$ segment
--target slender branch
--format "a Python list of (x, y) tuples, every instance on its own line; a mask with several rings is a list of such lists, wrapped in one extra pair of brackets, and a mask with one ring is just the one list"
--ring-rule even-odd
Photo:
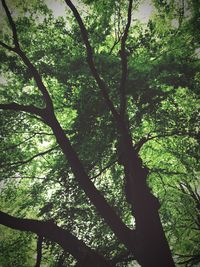
[(86, 28), (78, 11), (74, 5), (70, 0), (65, 0), (66, 3), (72, 11), (79, 25), (79, 26), (84, 44), (85, 44), (87, 55), (87, 61), (90, 68), (91, 72), (97, 83), (100, 89), (105, 100), (107, 106), (111, 112), (113, 116), (116, 120), (117, 122), (119, 119), (119, 115), (113, 104), (113, 103), (110, 98), (108, 93), (108, 89), (107, 86), (104, 81), (100, 76), (95, 65), (93, 57), (93, 51), (89, 41), (88, 34), (88, 32)]
[(36, 135), (34, 134), (30, 136), (21, 142), (8, 147), (2, 148), (7, 151), (8, 150), (12, 150), (16, 148), (30, 140)]
[(100, 176), (104, 171), (108, 169), (112, 166), (118, 161), (116, 160), (115, 160), (111, 162), (106, 166), (99, 171), (99, 173), (92, 177), (90, 178), (93, 179), (94, 179)]
[(3, 165), (1, 165), (1, 167), (8, 166), (14, 166), (18, 165), (16, 166), (22, 165), (28, 163), (37, 157), (42, 156), (49, 153), (50, 152), (54, 150), (60, 146), (56, 146), (54, 147), (49, 149), (45, 151), (39, 153), (31, 157), (30, 158), (23, 161), (13, 162), (9, 164)]
[(30, 135), (28, 134), (39, 135), (47, 135), (51, 136), (55, 134), (51, 133), (45, 132), (38, 132), (32, 131), (28, 132), (22, 131), (14, 131), (11, 133), (22, 134), (26, 134)]
[(0, 40), (0, 45), (10, 51), (14, 51), (14, 48), (13, 48), (1, 41)]
[(131, 23), (132, 11), (133, 0), (129, 0), (128, 15), (127, 23), (125, 28), (124, 33), (121, 39), (121, 51), (120, 49), (121, 65), (122, 71), (120, 84), (119, 88), (120, 96), (120, 113), (123, 117), (124, 116), (126, 107), (126, 83), (128, 71), (128, 67), (126, 47), (126, 41), (128, 37), (128, 34)]
[(12, 17), (9, 9), (5, 1), (6, 0), (1, 0), (2, 2), (3, 7), (6, 13), (10, 26), (12, 30), (13, 36), (13, 42), (15, 46), (16, 47), (12, 48), (5, 44), (1, 42), (0, 44), (5, 48), (13, 51), (21, 58), (25, 65), (26, 65), (33, 76), (37, 85), (43, 96), (47, 106), (46, 107), (50, 110), (52, 111), (53, 109), (53, 105), (52, 100), (47, 89), (43, 83), (42, 79), (39, 73), (35, 67), (31, 62), (24, 52), (22, 50), (20, 46), (17, 34), (17, 31), (15, 23)]
[[(192, 255), (188, 256), (184, 255), (180, 257), (190, 258), (189, 259), (178, 262), (178, 264), (186, 266), (191, 266), (195, 265), (197, 266), (196, 264), (200, 263), (200, 255)], [(191, 265), (188, 265), (189, 264)]]
[(171, 171), (164, 169), (158, 168), (149, 169), (152, 171), (150, 172), (160, 173), (168, 175), (183, 175), (181, 176), (186, 175), (187, 175), (187, 173), (181, 172)]
[(24, 105), (13, 102), (12, 103), (4, 104), (0, 104), (0, 109), (5, 110), (21, 111), (26, 112), (37, 115), (42, 116), (42, 115), (44, 111), (45, 110), (36, 107), (32, 105)]
[(35, 267), (40, 267), (42, 258), (42, 248), (43, 238), (42, 236), (38, 236), (37, 245), (37, 257)]
[(12, 30), (13, 36), (13, 42), (15, 46), (15, 47), (19, 47), (19, 43), (17, 33), (16, 26), (12, 18), (11, 14), (5, 1), (6, 0), (1, 0), (2, 2), (3, 7), (5, 11), (10, 25)]
[(109, 53), (107, 54), (111, 55), (115, 47), (121, 40), (121, 36), (116, 40), (115, 40), (111, 48), (110, 49)]
[(184, 133), (184, 132), (173, 131), (175, 132), (164, 133), (164, 134), (153, 135), (153, 136), (149, 134), (148, 135), (141, 138), (134, 146), (134, 147), (137, 153), (138, 152), (139, 152), (143, 145), (149, 141), (155, 139), (168, 137), (179, 136), (186, 136), (184, 135), (189, 136), (194, 138), (197, 136), (191, 133), (187, 132)]
[(48, 221), (42, 221), (30, 219), (25, 219), (19, 218), (12, 216), (0, 211), (0, 224), (1, 224), (10, 228), (22, 231), (29, 231), (57, 243), (66, 251), (67, 251), (79, 261), (81, 262), (85, 260), (85, 257), (94, 257), (101, 262), (107, 263), (107, 265), (101, 265), (106, 267), (112, 266), (106, 262), (102, 256), (98, 254), (90, 248), (82, 241), (73, 235), (67, 230), (60, 227), (55, 224), (52, 220)]

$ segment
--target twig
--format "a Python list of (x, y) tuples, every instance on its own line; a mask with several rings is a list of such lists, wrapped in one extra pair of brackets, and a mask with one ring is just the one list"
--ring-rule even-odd
[(54, 147), (49, 149), (45, 151), (39, 153), (26, 160), (23, 161), (13, 162), (9, 164), (1, 165), (1, 167), (10, 166), (19, 166), (27, 163), (31, 161), (37, 157), (42, 156), (54, 150), (60, 146), (56, 146)]
[(102, 169), (101, 169), (99, 173), (92, 177), (90, 178), (93, 179), (94, 179), (98, 177), (106, 170), (112, 166), (116, 163), (117, 163), (117, 160), (110, 162), (109, 164)]

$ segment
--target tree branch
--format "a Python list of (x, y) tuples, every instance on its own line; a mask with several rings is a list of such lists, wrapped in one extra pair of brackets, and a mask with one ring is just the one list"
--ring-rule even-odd
[(110, 47), (109, 55), (111, 55), (115, 47), (120, 41), (121, 39), (120, 38), (117, 40), (115, 40), (111, 48)]
[(121, 51), (120, 49), (121, 65), (122, 71), (120, 84), (119, 88), (120, 96), (120, 113), (122, 117), (124, 116), (126, 107), (126, 83), (128, 71), (128, 67), (126, 47), (126, 41), (128, 37), (128, 34), (131, 23), (132, 11), (133, 0), (129, 0), (128, 15), (127, 23), (125, 28), (124, 33), (121, 39)]
[(0, 45), (10, 51), (13, 51), (14, 53), (14, 48), (11, 47), (4, 43), (5, 42), (0, 41)]
[(42, 221), (30, 219), (23, 219), (12, 216), (0, 211), (0, 224), (1, 224), (10, 228), (22, 231), (29, 231), (57, 243), (66, 251), (67, 251), (79, 261), (82, 262), (84, 261), (86, 257), (92, 257), (99, 261), (105, 263), (101, 265), (107, 267), (111, 266), (102, 256), (98, 254), (90, 248), (82, 241), (73, 235), (67, 230), (60, 227), (50, 220), (51, 221)]
[(95, 179), (101, 175), (104, 171), (108, 169), (116, 163), (117, 163), (117, 160), (115, 160), (111, 162), (106, 166), (100, 170), (98, 174), (97, 174), (92, 177), (91, 178), (91, 179)]
[(117, 264), (123, 262), (123, 263), (127, 263), (131, 261), (135, 260), (135, 258), (130, 251), (124, 251), (118, 255), (117, 255), (110, 261), (114, 264)]
[(36, 107), (32, 105), (26, 105), (18, 104), (14, 102), (6, 104), (0, 104), (0, 109), (5, 110), (21, 111), (26, 112), (37, 115), (42, 116), (44, 111), (44, 109), (41, 109)]
[(35, 137), (35, 134), (34, 134), (30, 136), (24, 140), (19, 143), (12, 145), (8, 147), (4, 147), (3, 149), (7, 151), (10, 150), (12, 150), (16, 148), (30, 140), (34, 137)]
[(37, 257), (35, 267), (40, 267), (42, 258), (42, 248), (43, 238), (42, 236), (38, 236), (37, 245)]
[(89, 41), (88, 34), (88, 32), (86, 28), (78, 11), (74, 5), (70, 0), (65, 0), (66, 3), (72, 11), (79, 25), (79, 26), (84, 44), (85, 44), (87, 55), (87, 61), (90, 68), (91, 72), (97, 83), (100, 89), (105, 100), (107, 106), (111, 112), (114, 118), (118, 121), (119, 119), (119, 115), (113, 104), (113, 103), (110, 99), (108, 92), (108, 89), (104, 81), (100, 76), (95, 65), (93, 57), (93, 51)]
[(12, 176), (4, 178), (1, 180), (10, 179), (38, 179), (42, 180), (46, 179), (46, 177), (42, 177), (32, 176)]
[[(31, 157), (30, 158), (23, 161), (13, 162), (9, 164), (6, 164), (7, 167), (7, 165), (10, 166), (14, 166), (18, 165), (17, 166), (25, 164), (31, 161), (37, 157), (41, 156), (45, 156), (44, 155), (49, 153), (55, 149), (59, 147), (60, 146), (56, 146), (54, 147), (49, 149), (45, 151), (39, 153)], [(1, 167), (3, 167), (6, 165), (1, 165)]]
[(5, 1), (6, 0), (1, 0), (2, 2), (3, 7), (5, 11), (10, 25), (12, 30), (13, 36), (13, 42), (15, 46), (15, 47), (19, 47), (19, 45), (17, 33), (16, 26), (12, 18), (11, 14)]
[(130, 250), (134, 250), (135, 246), (135, 232), (127, 227), (116, 213), (116, 211), (110, 205), (105, 198), (101, 193), (95, 186), (86, 172), (85, 169), (76, 152), (72, 146), (69, 139), (66, 135), (64, 131), (55, 117), (55, 115), (51, 115), (54, 117), (49, 116), (49, 125), (54, 133), (56, 139), (68, 161), (72, 171), (79, 185), (84, 191), (86, 195), (102, 217), (112, 230), (118, 239)]
[(13, 42), (15, 46), (16, 47), (12, 48), (2, 42), (0, 44), (5, 48), (11, 51), (13, 51), (21, 58), (25, 65), (26, 65), (33, 76), (37, 85), (43, 96), (46, 104), (46, 108), (51, 109), (49, 110), (53, 111), (53, 104), (51, 98), (47, 89), (43, 83), (42, 79), (40, 75), (35, 67), (31, 62), (26, 55), (21, 49), (18, 38), (17, 33), (17, 31), (15, 23), (12, 18), (10, 11), (5, 1), (6, 0), (1, 0), (2, 2), (3, 7), (6, 13), (10, 26), (12, 30), (13, 36)]
[[(189, 256), (185, 255), (180, 255), (179, 258), (183, 257), (182, 258), (184, 259), (185, 257), (185, 260), (177, 262), (179, 263), (177, 264), (188, 266), (192, 266), (196, 265), (197, 266), (196, 264), (200, 263), (200, 255), (187, 255)], [(188, 265), (189, 264), (191, 265)]]
[(178, 136), (182, 136), (186, 135), (187, 137), (187, 135), (191, 137), (196, 138), (196, 135), (192, 134), (193, 133), (185, 132), (186, 133), (182, 132), (183, 133), (176, 131), (172, 132), (166, 133), (155, 135), (153, 135), (153, 136), (149, 134), (148, 135), (141, 138), (134, 146), (135, 151), (138, 152), (139, 152), (143, 145), (149, 141), (155, 139), (169, 137)]

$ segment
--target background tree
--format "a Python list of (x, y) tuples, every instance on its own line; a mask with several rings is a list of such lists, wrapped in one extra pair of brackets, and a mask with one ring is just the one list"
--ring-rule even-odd
[[(127, 266), (135, 261), (142, 266), (174, 266), (174, 263), (192, 266), (199, 263), (199, 235), (198, 144), (199, 139), (198, 112), (199, 105), (198, 90), (200, 80), (199, 69), (199, 33), (198, 29), (199, 5), (196, 1), (179, 2), (151, 1), (154, 11), (146, 25), (135, 19), (140, 3), (135, 1), (83, 1), (77, 4), (66, 0), (64, 6), (68, 7), (66, 17), (55, 17), (53, 12), (41, 1), (24, 1), (6, 2), (2, 0), (2, 28), (0, 45), (2, 88), (0, 109), (1, 125), (1, 209), (0, 218), (1, 228), (0, 243), (1, 247), (0, 262), (3, 266), (39, 266), (41, 262), (50, 266)], [(13, 232), (4, 226), (27, 232)]]

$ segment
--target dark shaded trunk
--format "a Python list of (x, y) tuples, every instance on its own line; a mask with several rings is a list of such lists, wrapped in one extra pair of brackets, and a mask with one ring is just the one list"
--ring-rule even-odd
[(151, 193), (149, 188), (147, 184), (148, 170), (147, 168), (143, 166), (142, 161), (135, 150), (132, 144), (131, 136), (128, 134), (126, 132), (122, 138), (124, 159), (122, 162), (124, 167), (125, 175), (125, 190), (127, 201), (131, 204), (132, 208), (132, 212), (135, 219), (136, 227), (136, 253), (135, 255), (138, 262), (144, 267), (171, 267), (175, 266), (173, 260), (169, 246), (165, 236), (158, 211), (160, 207), (160, 204), (157, 198)]
[(137, 248), (137, 259), (140, 264), (144, 267), (152, 267), (157, 266), (168, 267), (175, 266), (172, 257), (170, 249), (163, 230), (158, 211), (159, 209), (159, 203), (156, 197), (152, 195), (150, 191), (145, 188), (139, 188), (133, 184), (132, 188), (135, 188), (132, 190), (133, 196), (132, 195), (133, 203), (133, 211), (135, 219), (136, 226)]

